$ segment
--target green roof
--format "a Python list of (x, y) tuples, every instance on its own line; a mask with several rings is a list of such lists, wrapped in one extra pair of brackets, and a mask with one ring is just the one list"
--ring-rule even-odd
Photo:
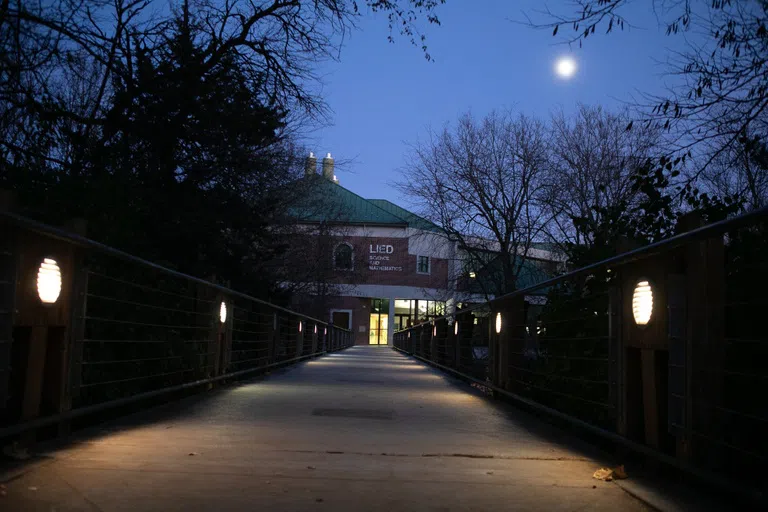
[(368, 201), (374, 204), (384, 210), (406, 221), (409, 227), (429, 231), (442, 232), (441, 228), (435, 224), (387, 200), (381, 199), (369, 199)]
[(375, 224), (393, 226), (404, 226), (408, 224), (406, 220), (397, 216), (343, 187), (317, 174), (313, 174), (303, 178), (307, 190), (302, 199), (293, 209), (292, 214), (303, 222), (322, 222), (352, 224)]

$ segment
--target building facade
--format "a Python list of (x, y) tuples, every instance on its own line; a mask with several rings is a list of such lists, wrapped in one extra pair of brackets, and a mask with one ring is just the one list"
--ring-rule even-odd
[[(323, 296), (315, 313), (335, 324), (353, 330), (358, 345), (391, 345), (394, 331), (453, 312), (458, 304), (486, 301), (487, 296), (468, 286), (465, 261), (454, 242), (449, 241), (438, 226), (386, 200), (364, 198), (341, 186), (333, 173), (333, 161), (329, 154), (323, 161), (323, 175), (315, 173), (316, 162), (312, 156), (308, 159), (305, 184), (308, 191), (307, 206), (298, 210), (296, 218), (306, 236), (324, 239), (321, 250), (299, 265), (316, 265), (318, 259), (328, 258), (329, 271), (324, 273), (324, 286), (317, 285), (313, 289), (324, 289)], [(306, 243), (294, 250), (306, 257)], [(302, 307), (300, 297), (295, 306)]]

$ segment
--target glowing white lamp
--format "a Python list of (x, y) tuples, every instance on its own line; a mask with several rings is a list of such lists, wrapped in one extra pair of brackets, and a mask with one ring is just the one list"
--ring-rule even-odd
[(38, 295), (41, 301), (46, 304), (54, 304), (57, 300), (60, 294), (62, 286), (62, 282), (60, 269), (56, 261), (50, 258), (45, 258), (40, 265), (37, 276), (37, 287)]
[(647, 325), (651, 318), (653, 311), (653, 290), (648, 280), (640, 280), (636, 285), (633, 293), (632, 304), (633, 315), (637, 325), (642, 326)]
[(433, 337), (436, 336), (436, 325), (433, 326), (433, 331), (432, 333)]
[(455, 321), (454, 324), (454, 335), (457, 335), (458, 333), (458, 321)]
[(315, 325), (314, 328), (314, 334), (317, 334), (317, 325)]
[(500, 312), (497, 312), (497, 314), (495, 320), (495, 330), (498, 335), (501, 332), (502, 324), (502, 317)]
[(302, 321), (299, 321), (298, 326), (298, 332), (302, 332)]
[(327, 335), (327, 327), (325, 327), (324, 330), (324, 335)]
[(226, 322), (227, 316), (227, 308), (226, 303), (222, 301), (220, 305), (219, 317), (222, 324)]

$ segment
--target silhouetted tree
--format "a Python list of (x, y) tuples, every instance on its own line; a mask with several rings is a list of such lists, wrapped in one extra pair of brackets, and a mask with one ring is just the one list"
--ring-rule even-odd
[(494, 277), (479, 282), (486, 283), (483, 292), (488, 295), (498, 295), (515, 290), (516, 280), (533, 242), (542, 235), (548, 219), (541, 203), (547, 180), (547, 155), (545, 126), (537, 120), (510, 112), (495, 112), (478, 121), (468, 114), (462, 116), (455, 127), (447, 127), (439, 133), (430, 133), (427, 142), (415, 145), (397, 187), (417, 203), (424, 218), (442, 227), (447, 238), (456, 244), (473, 270)]
[[(763, 0), (723, 1), (702, 0), (679, 2), (655, 1), (643, 3), (652, 4), (668, 35), (675, 36), (690, 32), (696, 36), (685, 40), (685, 50), (671, 54), (668, 65), (678, 84), (665, 95), (648, 97), (648, 103), (642, 112), (644, 123), (657, 126), (669, 132), (674, 151), (667, 153), (664, 163), (656, 160), (653, 166), (682, 168), (683, 164), (688, 164), (688, 172), (683, 174), (689, 184), (694, 183), (704, 170), (724, 153), (737, 152), (742, 140), (746, 138), (763, 142), (768, 134), (768, 118), (765, 111), (768, 100), (768, 75), (764, 72), (768, 55), (768, 3)], [(607, 33), (630, 26), (631, 20), (624, 17), (624, 9), (634, 0), (587, 0), (574, 4), (574, 9), (564, 8), (557, 12), (545, 11), (546, 21), (531, 23), (538, 27), (547, 27), (570, 43), (578, 42), (580, 46), (599, 30)]]

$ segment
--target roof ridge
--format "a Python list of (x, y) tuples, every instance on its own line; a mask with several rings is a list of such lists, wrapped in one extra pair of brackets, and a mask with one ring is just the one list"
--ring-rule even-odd
[[(378, 201), (385, 202), (403, 211), (419, 220), (424, 222), (441, 230), (440, 226), (418, 214), (414, 213), (399, 205), (389, 200), (385, 199), (368, 199), (369, 202)], [(407, 219), (403, 219), (405, 220), (410, 223)]]
[(396, 215), (392, 213), (385, 210), (374, 203), (370, 200), (342, 186), (338, 183), (332, 183), (334, 184), (342, 189), (348, 193), (353, 195), (358, 198), (362, 200), (388, 215), (390, 215), (398, 219), (399, 219), (407, 224), (408, 223), (406, 219), (403, 219)]
[[(342, 208), (345, 203), (351, 208), (347, 213), (350, 214), (348, 221), (356, 224), (369, 224), (373, 225), (377, 224), (395, 226), (408, 225), (408, 221), (378, 205), (336, 182), (329, 181), (322, 176), (317, 174), (312, 174), (304, 177), (317, 182), (317, 185), (312, 185), (311, 189), (320, 194), (326, 195), (330, 198), (336, 196), (330, 201), (337, 202)], [(355, 217), (355, 213), (362, 214), (356, 221)]]

